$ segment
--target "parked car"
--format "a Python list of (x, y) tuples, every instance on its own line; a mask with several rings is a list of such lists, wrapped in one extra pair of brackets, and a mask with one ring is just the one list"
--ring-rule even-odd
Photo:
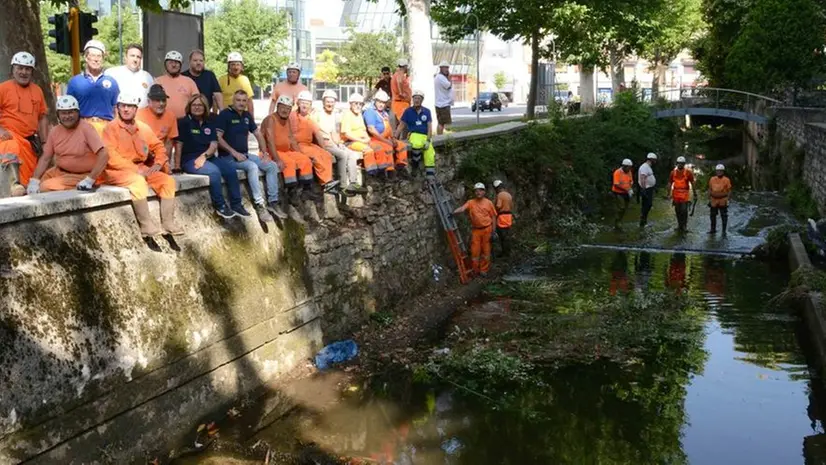
[(479, 107), (480, 111), (488, 110), (492, 111), (496, 109), (501, 112), (503, 105), (498, 93), (490, 92), (481, 92), (478, 99), (474, 99), (471, 106), (472, 112), (476, 112), (477, 106), (477, 100), (479, 103)]

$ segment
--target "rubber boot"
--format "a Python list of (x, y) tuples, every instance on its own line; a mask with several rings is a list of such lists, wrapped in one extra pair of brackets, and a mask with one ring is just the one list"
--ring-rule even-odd
[[(716, 227), (717, 221), (716, 214), (712, 213), (710, 216), (710, 221), (711, 227), (708, 233), (711, 234), (715, 234), (716, 232)], [(725, 229), (725, 226), (723, 226), (723, 229)], [(724, 223), (725, 225), (725, 219), (724, 221), (723, 225)]]
[(171, 199), (161, 199), (160, 201), (162, 226), (165, 231), (165, 233), (174, 236), (180, 236), (184, 234), (184, 230), (175, 222), (175, 198)]
[(132, 205), (136, 219), (139, 225), (142, 237), (151, 237), (156, 236), (162, 233), (161, 229), (157, 225), (150, 215), (148, 201), (144, 199), (142, 200), (133, 200)]
[(728, 219), (727, 215), (722, 215), (722, 235), (725, 236), (727, 235), (727, 227)]

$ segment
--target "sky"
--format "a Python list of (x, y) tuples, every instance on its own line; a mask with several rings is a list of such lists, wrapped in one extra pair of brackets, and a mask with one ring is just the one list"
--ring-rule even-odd
[(308, 0), (307, 3), (306, 18), (308, 22), (312, 19), (319, 19), (323, 20), (326, 26), (337, 26), (343, 9), (344, 1), (342, 0)]

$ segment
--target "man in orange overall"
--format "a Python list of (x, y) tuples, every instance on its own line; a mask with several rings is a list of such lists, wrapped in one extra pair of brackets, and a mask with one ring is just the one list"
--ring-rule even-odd
[(390, 121), (390, 115), (387, 109), (387, 104), (390, 98), (383, 90), (379, 90), (374, 97), (374, 107), (364, 111), (364, 120), (371, 138), (371, 146), (376, 147), (376, 156), (380, 171), (384, 167), (388, 178), (393, 178), (397, 172), (400, 177), (409, 178), (407, 168), (407, 144), (394, 137)]
[(671, 173), (669, 179), (669, 196), (671, 197), (677, 218), (678, 224), (678, 231), (682, 232), (686, 232), (689, 212), (690, 198), (690, 193), (694, 188), (694, 176), (692, 172), (685, 168), (686, 160), (681, 156), (677, 158), (677, 167)]
[(496, 199), (495, 206), (497, 213), (496, 231), (502, 248), (503, 256), (510, 255), (510, 233), (513, 222), (513, 201), (512, 196), (505, 188), (504, 183), (500, 180), (496, 180), (492, 183), (496, 191)]
[(286, 76), (286, 80), (280, 82), (274, 86), (271, 97), (271, 101), (269, 109), (269, 114), (274, 114), (276, 110), (278, 98), (283, 95), (288, 96), (295, 103), (300, 92), (309, 90), (300, 82), (301, 68), (300, 64), (294, 62), (287, 65), (285, 72)]
[(727, 233), (727, 227), (728, 217), (727, 212), (729, 199), (732, 186), (730, 179), (724, 174), (725, 168), (723, 164), (718, 164), (715, 169), (716, 175), (709, 180), (709, 194), (710, 200), (709, 204), (710, 210), (711, 227), (709, 234), (716, 234), (716, 221), (717, 213), (720, 213), (722, 224), (722, 235), (725, 237)]
[(180, 161), (176, 162), (173, 153), (173, 140), (178, 137), (177, 120), (171, 111), (167, 111), (167, 101), (168, 97), (162, 86), (158, 84), (153, 84), (148, 91), (148, 106), (139, 109), (136, 117), (138, 121), (143, 123), (150, 127), (155, 135), (164, 145), (167, 154), (169, 158), (169, 163), (164, 166), (164, 171), (168, 173), (173, 169), (179, 169)]
[(337, 187), (340, 182), (333, 179), (333, 155), (314, 143), (313, 138), (319, 141), (325, 141), (324, 136), (318, 126), (311, 118), (310, 113), (312, 109), (312, 97), (309, 91), (302, 91), (298, 97), (298, 111), (292, 113), (290, 123), (294, 131), (296, 141), (299, 146), (300, 152), (309, 157), (312, 162), (315, 173), (325, 192), (337, 194)]
[(150, 127), (136, 119), (140, 96), (121, 93), (117, 100), (117, 118), (106, 125), (103, 131), (103, 141), (109, 156), (107, 175), (118, 185), (126, 186), (132, 194), (133, 206), (143, 237), (158, 235), (159, 229), (150, 216), (147, 199), (150, 186), (160, 199), (161, 222), (164, 233), (175, 236), (182, 235), (184, 231), (175, 223), (175, 198), (176, 184), (174, 178), (161, 170), (169, 160), (163, 144), (155, 135)]
[(35, 64), (34, 56), (26, 52), (18, 52), (11, 59), (11, 72), (12, 78), (0, 84), (0, 166), (7, 166), (13, 169), (13, 175), (16, 179), (12, 187), (11, 195), (20, 196), (25, 194), (25, 188), (37, 164), (38, 153), (41, 142), (46, 140), (49, 130), (45, 99), (41, 88), (32, 81)]
[(310, 200), (319, 200), (312, 191), (313, 171), (313, 164), (309, 157), (302, 153), (291, 124), (291, 114), (294, 102), (290, 96), (282, 95), (277, 99), (276, 113), (267, 116), (262, 123), (268, 153), (276, 160), (283, 176), (286, 190), (292, 204), (297, 204), (301, 195)]
[(454, 215), (468, 210), (472, 228), (471, 249), (471, 259), (474, 272), (483, 277), (488, 274), (491, 262), (491, 237), (495, 231), (497, 214), (494, 204), (485, 197), (485, 186), (482, 182), (474, 185), (475, 198), (469, 200), (463, 205), (454, 211)]
[(400, 59), (398, 63), (398, 67), (391, 80), (392, 110), (397, 119), (401, 119), (403, 113), (410, 105), (412, 94), (412, 90), (408, 73), (408, 62), (404, 59)]
[(381, 150), (381, 147), (372, 143), (370, 138), (363, 118), (362, 111), (364, 104), (364, 99), (362, 95), (354, 93), (349, 96), (348, 102), (350, 107), (349, 111), (344, 111), (341, 117), (340, 132), (340, 136), (348, 149), (362, 153), (363, 164), (366, 172), (370, 177), (377, 177), (380, 172), (384, 172), (385, 168), (379, 168), (377, 157), (377, 153)]
[(620, 229), (620, 224), (628, 208), (633, 192), (632, 188), (633, 184), (632, 168), (633, 164), (629, 158), (622, 161), (622, 166), (614, 171), (613, 176), (612, 193), (619, 203), (617, 216), (615, 220), (615, 228)]

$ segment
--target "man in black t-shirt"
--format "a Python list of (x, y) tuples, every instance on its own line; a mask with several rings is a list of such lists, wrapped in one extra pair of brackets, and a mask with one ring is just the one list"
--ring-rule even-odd
[(182, 74), (191, 78), (195, 83), (200, 93), (205, 96), (209, 104), (211, 113), (216, 114), (227, 106), (223, 101), (223, 96), (222, 91), (216, 76), (212, 71), (205, 69), (205, 63), (204, 52), (200, 50), (193, 50), (189, 55), (189, 69), (183, 72)]

